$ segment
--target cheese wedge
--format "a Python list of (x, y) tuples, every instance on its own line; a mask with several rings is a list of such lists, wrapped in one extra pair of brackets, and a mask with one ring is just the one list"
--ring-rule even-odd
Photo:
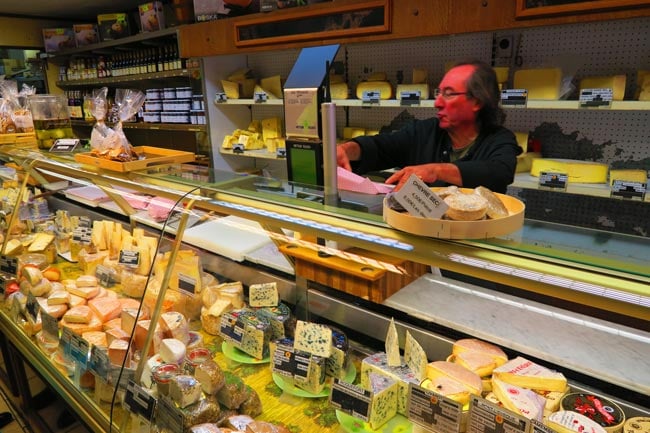
[(513, 87), (516, 89), (526, 89), (528, 92), (528, 99), (556, 100), (560, 98), (561, 85), (562, 79), (562, 70), (559, 68), (539, 68), (537, 69), (522, 69), (515, 72), (514, 75)]
[(108, 346), (107, 337), (105, 332), (101, 331), (90, 331), (82, 333), (82, 338), (89, 342), (93, 346), (102, 347), (107, 348)]
[(521, 387), (535, 390), (556, 391), (562, 391), (566, 389), (567, 385), (567, 379), (563, 374), (544, 367), (522, 357), (517, 357), (500, 366), (493, 370), (493, 377), (504, 382)]
[(369, 379), (370, 391), (373, 393), (369, 412), (369, 417), (368, 421), (372, 429), (376, 430), (387, 422), (397, 414), (397, 407), (398, 385), (393, 378), (373, 373), (369, 373)]
[(240, 91), (239, 84), (236, 82), (225, 80), (221, 80), (221, 84), (224, 92), (228, 99), (240, 99)]
[(116, 365), (122, 365), (129, 355), (129, 345), (128, 341), (120, 340), (113, 340), (108, 347), (108, 356), (111, 364)]
[(87, 300), (91, 299), (95, 297), (99, 294), (99, 286), (85, 286), (81, 287), (77, 286), (71, 286), (66, 286), (66, 290), (72, 295), (78, 296)]
[(43, 311), (56, 319), (60, 319), (67, 312), (68, 308), (68, 304), (60, 304), (50, 305), (47, 298), (37, 297), (37, 300), (40, 306), (41, 311)]
[(646, 170), (636, 169), (611, 169), (609, 172), (609, 179), (610, 185), (613, 185), (614, 181), (617, 180), (633, 182), (647, 183), (648, 177), (648, 173)]
[(404, 361), (415, 375), (417, 379), (421, 381), (426, 378), (428, 358), (425, 352), (419, 343), (412, 336), (407, 329), (406, 334), (404, 357)]
[(39, 252), (43, 251), (51, 244), (54, 239), (54, 236), (55, 235), (43, 232), (38, 232), (28, 248), (28, 252)]
[[(439, 389), (443, 392), (447, 392), (452, 395), (455, 394), (462, 394), (464, 404), (464, 397), (466, 396), (469, 402), (469, 394), (480, 395), (482, 391), (482, 381), (479, 375), (460, 365), (445, 361), (434, 361), (427, 364), (426, 374), (427, 378), (432, 382), (433, 389)], [(455, 384), (460, 384), (462, 388), (460, 388)]]
[(93, 316), (92, 310), (87, 306), (78, 306), (69, 309), (64, 315), (64, 318), (67, 323), (77, 323), (88, 324)]
[(402, 365), (402, 360), (401, 358), (397, 331), (393, 317), (391, 319), (385, 341), (385, 349), (387, 357), (388, 366), (392, 367), (396, 367)]
[(355, 127), (344, 127), (343, 132), (343, 138), (344, 140), (348, 140), (359, 136), (363, 136), (366, 135), (366, 130), (365, 128)]
[(122, 307), (120, 302), (116, 299), (105, 297), (96, 297), (88, 301), (88, 307), (99, 317), (102, 322), (106, 322), (119, 317), (122, 311)]
[(598, 424), (585, 416), (573, 411), (559, 411), (549, 415), (545, 423), (546, 425), (559, 433), (606, 433), (606, 430)]
[(569, 183), (607, 183), (609, 168), (607, 164), (602, 163), (565, 159), (554, 159), (541, 158), (532, 160), (531, 170), (530, 174), (538, 178), (541, 172), (547, 172), (562, 173), (567, 174)]
[(466, 351), (456, 355), (452, 355), (447, 358), (447, 361), (456, 363), (472, 371), (481, 377), (489, 376), (497, 365), (494, 359), (487, 354), (473, 351)]
[(93, 313), (88, 323), (77, 323), (69, 322), (64, 315), (60, 322), (61, 326), (69, 329), (77, 335), (81, 335), (85, 332), (94, 331), (98, 331), (102, 330), (102, 322)]
[(268, 77), (260, 79), (259, 86), (266, 91), (267, 95), (270, 94), (276, 98), (281, 99), (283, 96), (282, 85), (282, 81), (280, 75), (276, 75), (274, 76)]
[(342, 82), (340, 83), (330, 83), (330, 94), (332, 99), (349, 99), (349, 88), (347, 83)]
[(495, 378), (492, 378), (492, 388), (494, 393), (499, 400), (506, 408), (522, 415), (529, 419), (534, 419), (541, 422), (543, 417), (545, 404), (545, 398), (531, 390), (508, 384)]

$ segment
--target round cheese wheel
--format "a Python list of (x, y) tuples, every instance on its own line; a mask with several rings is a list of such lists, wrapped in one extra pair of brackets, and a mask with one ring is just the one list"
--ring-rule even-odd
[(497, 195), (489, 189), (480, 185), (479, 187), (475, 188), (474, 192), (487, 200), (488, 204), (487, 211), (487, 216), (492, 219), (496, 219), (506, 217), (509, 215), (508, 209)]
[(473, 221), (483, 219), (487, 213), (488, 203), (486, 199), (476, 194), (471, 194), (459, 193), (447, 196), (444, 200), (449, 207), (445, 214), (449, 219), (463, 221)]
[(598, 395), (577, 392), (579, 393), (570, 393), (564, 396), (560, 403), (561, 410), (572, 411), (582, 414), (602, 427), (609, 433), (617, 433), (621, 431), (625, 420), (625, 415), (621, 408), (614, 402)]
[(650, 417), (633, 417), (624, 422), (623, 433), (650, 433)]

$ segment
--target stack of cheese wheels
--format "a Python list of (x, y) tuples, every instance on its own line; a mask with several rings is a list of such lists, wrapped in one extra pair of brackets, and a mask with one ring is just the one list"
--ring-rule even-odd
[(501, 348), (493, 344), (481, 340), (470, 338), (457, 340), (453, 345), (452, 353), (446, 360), (461, 365), (479, 375), (482, 379), (484, 392), (491, 390), (491, 375), (493, 370), (499, 366), (507, 362), (508, 358)]
[(462, 404), (468, 405), (471, 395), (481, 396), (482, 391), (482, 382), (479, 375), (464, 367), (458, 364), (446, 361), (434, 361), (427, 364), (426, 373), (427, 378), (423, 381), (421, 386), (436, 392)]

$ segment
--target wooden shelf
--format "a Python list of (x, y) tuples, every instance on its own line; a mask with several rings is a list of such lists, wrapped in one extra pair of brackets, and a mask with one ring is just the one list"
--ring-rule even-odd
[(189, 70), (185, 69), (181, 69), (177, 70), (167, 71), (144, 74), (125, 75), (125, 76), (90, 79), (76, 80), (57, 81), (56, 85), (61, 88), (100, 86), (112, 84), (126, 83), (143, 81), (162, 80), (167, 80), (171, 78), (186, 78), (190, 76)]
[[(202, 132), (207, 131), (207, 125), (187, 124), (159, 123), (138, 122), (136, 123), (127, 123), (122, 123), (124, 129), (158, 130), (173, 131)], [(90, 127), (94, 127), (94, 122), (88, 122), (81, 120), (71, 120), (72, 126)]]

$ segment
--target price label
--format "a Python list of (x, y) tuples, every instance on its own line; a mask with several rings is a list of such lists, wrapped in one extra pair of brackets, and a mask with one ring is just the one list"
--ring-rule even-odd
[(70, 358), (75, 361), (78, 362), (81, 370), (85, 370), (87, 366), (88, 361), (89, 347), (89, 342), (78, 335), (72, 334), (70, 341)]
[(53, 342), (59, 342), (59, 331), (58, 322), (56, 318), (49, 314), (44, 311), (41, 311), (42, 328), (44, 337)]
[(279, 158), (286, 158), (286, 148), (277, 148), (276, 151), (276, 156)]
[(98, 265), (95, 272), (95, 275), (99, 283), (102, 287), (109, 288), (115, 285), (116, 283), (115, 271), (103, 265)]
[(449, 206), (420, 179), (413, 173), (399, 191), (390, 193), (390, 197), (395, 200), (407, 211), (412, 215), (425, 218), (441, 218)]
[(111, 368), (111, 364), (110, 360), (108, 356), (107, 348), (103, 347), (96, 346), (92, 346), (90, 351), (89, 370), (94, 373), (103, 380), (108, 383), (109, 377), (109, 373)]
[(329, 398), (329, 404), (335, 408), (350, 415), (361, 419), (365, 421), (369, 421), (370, 410), (370, 406), (373, 394), (371, 392), (352, 384), (341, 381), (335, 377), (331, 390)]
[(421, 94), (420, 91), (402, 91), (400, 94), (400, 104), (406, 106), (420, 105)]
[(535, 419), (531, 419), (531, 433), (556, 433), (556, 431), (539, 421)]
[(380, 91), (374, 90), (367, 90), (362, 92), (362, 103), (367, 104), (379, 104), (380, 100), (380, 95), (381, 97)]
[(155, 425), (161, 429), (167, 429), (174, 433), (182, 433), (184, 429), (183, 415), (170, 398), (164, 395), (158, 400), (155, 412)]
[(215, 98), (215, 103), (223, 103), (227, 102), (227, 98), (228, 99), (225, 93), (223, 92), (217, 92)]
[(562, 190), (566, 190), (568, 182), (568, 175), (564, 173), (546, 172), (541, 172), (539, 176), (539, 187), (543, 189), (551, 189), (555, 190), (558, 189)]
[(120, 250), (118, 258), (118, 262), (119, 264), (131, 267), (138, 267), (140, 260), (140, 254), (138, 251), (126, 250)]
[(267, 101), (268, 97), (267, 93), (265, 92), (255, 92), (254, 95), (254, 102), (257, 103), (264, 103)]
[(288, 378), (293, 378), (296, 369), (295, 364), (293, 344), (292, 340), (284, 339), (283, 340), (277, 341), (276, 348), (272, 356), (272, 371), (275, 373)]
[(581, 89), (579, 99), (579, 104), (581, 108), (587, 108), (610, 107), (613, 97), (613, 90), (610, 88), (600, 88), (596, 89)]
[(196, 279), (186, 274), (178, 273), (178, 285), (179, 289), (183, 290), (192, 294), (194, 294), (196, 289), (197, 281)]
[(68, 327), (64, 327), (62, 331), (60, 341), (60, 345), (63, 349), (64, 358), (69, 359), (71, 358), (71, 341), (73, 337), (73, 332)]
[(472, 396), (470, 402), (469, 417), (467, 425), (467, 433), (527, 433), (529, 430), (530, 420), (522, 416), (476, 396)]
[(48, 151), (55, 153), (66, 153), (73, 152), (78, 147), (80, 143), (80, 139), (57, 139)]
[(235, 153), (244, 153), (245, 149), (245, 144), (241, 143), (236, 143), (232, 145), (232, 151)]
[(637, 200), (644, 201), (647, 189), (647, 184), (645, 183), (628, 181), (619, 180), (615, 180), (612, 185), (611, 192), (611, 197), (626, 199)]
[(146, 421), (151, 422), (153, 418), (154, 410), (156, 403), (156, 399), (133, 381), (129, 381), (127, 385), (124, 400), (124, 406), (128, 411)]
[(11, 257), (3, 255), (0, 258), (0, 271), (1, 271), (13, 277), (16, 277), (18, 268), (18, 261), (17, 257)]
[(0, 298), (4, 298), (5, 297), (7, 281), (4, 277), (0, 275)]
[(448, 398), (432, 391), (413, 384), (409, 384), (408, 405), (408, 419), (413, 422), (426, 427), (434, 427), (434, 430), (439, 433), (456, 433), (460, 431), (462, 412), (462, 404)]
[(224, 313), (221, 317), (220, 328), (220, 332), (225, 339), (236, 344), (240, 344), (243, 338), (244, 331), (243, 324), (239, 322), (238, 318), (235, 314), (229, 313)]
[(511, 107), (520, 107), (525, 108), (527, 105), (528, 91), (525, 89), (506, 89), (501, 91), (501, 105)]

